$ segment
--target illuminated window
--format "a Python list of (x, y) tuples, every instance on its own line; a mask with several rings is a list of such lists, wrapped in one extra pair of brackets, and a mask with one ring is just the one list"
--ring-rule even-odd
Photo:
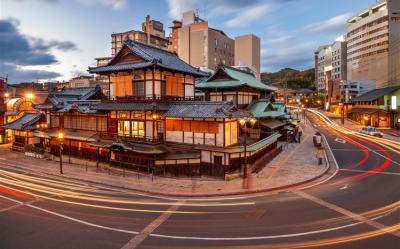
[(118, 136), (130, 136), (130, 130), (129, 132), (130, 121), (125, 121), (119, 120), (118, 123)]
[(144, 126), (144, 122), (137, 121), (133, 121), (131, 122), (132, 132), (132, 136), (135, 137), (144, 137), (145, 133)]

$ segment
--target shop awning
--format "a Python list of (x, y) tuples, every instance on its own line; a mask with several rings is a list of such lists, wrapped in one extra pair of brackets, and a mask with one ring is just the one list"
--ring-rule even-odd
[[(97, 132), (89, 131), (81, 131), (67, 130), (65, 129), (62, 131), (64, 135), (64, 139), (76, 140), (80, 141), (89, 142), (94, 142), (98, 140), (98, 136)], [(44, 138), (48, 138), (48, 139), (57, 137), (58, 130), (51, 129), (51, 130), (38, 131), (34, 131), (32, 135), (36, 137)]]

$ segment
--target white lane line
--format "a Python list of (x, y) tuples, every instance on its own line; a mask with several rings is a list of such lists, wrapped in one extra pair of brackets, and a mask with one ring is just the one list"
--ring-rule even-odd
[(400, 176), (400, 173), (390, 172), (373, 171), (362, 170), (352, 169), (340, 169), (340, 171), (353, 172), (364, 173), (368, 172), (369, 173), (379, 174), (390, 175)]
[(156, 219), (147, 226), (138, 234), (120, 249), (134, 249), (138, 247), (149, 235), (163, 223), (171, 216), (173, 212), (177, 211), (179, 207), (181, 207), (184, 202), (185, 201), (179, 201), (174, 204), (174, 205), (170, 207), (167, 211), (170, 211), (162, 214)]
[[(150, 234), (149, 237), (157, 237), (170, 239), (191, 240), (199, 240), (222, 241), (236, 241), (259, 240), (263, 240), (281, 238), (297, 237), (309, 235), (329, 232), (343, 229), (356, 226), (364, 223), (362, 222), (358, 222), (354, 223), (336, 227), (330, 228), (311, 231), (300, 233), (287, 234), (277, 235), (261, 236), (247, 237), (200, 237), (182, 236), (178, 236), (158, 234)], [(139, 234), (139, 232), (103, 226), (88, 222), (65, 215), (38, 207), (31, 205), (27, 205), (27, 206), (41, 211), (50, 214), (69, 220), (82, 224), (102, 229), (118, 232), (132, 234)], [(23, 203), (23, 202), (4, 196), (0, 195), (0, 197), (11, 201), (17, 203)], [(391, 214), (393, 212), (389, 212), (385, 214), (377, 217), (369, 219), (372, 220), (377, 220), (381, 218)]]
[[(367, 218), (363, 216), (345, 209), (336, 205), (333, 204), (325, 201), (316, 197), (301, 191), (295, 191), (294, 193), (302, 197), (320, 205), (327, 208), (339, 213), (340, 213), (353, 219), (364, 223), (369, 225), (379, 230), (385, 229), (389, 228), (388, 227), (382, 224)], [(400, 238), (400, 231), (396, 231), (398, 232), (391, 232), (393, 235)]]
[[(50, 214), (72, 221), (86, 225), (98, 228), (112, 231), (125, 233), (132, 234), (138, 234), (138, 232), (121, 229), (114, 228), (100, 225), (85, 221), (75, 218), (65, 215), (52, 211), (42, 208), (29, 204), (25, 205), (25, 206)], [(19, 204), (23, 204), (23, 202), (1, 195), (0, 194), (0, 198), (2, 198)]]

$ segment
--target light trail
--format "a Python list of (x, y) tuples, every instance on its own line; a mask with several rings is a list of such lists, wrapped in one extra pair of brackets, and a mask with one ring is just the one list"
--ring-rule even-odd
[[(0, 175), (6, 176), (10, 175), (19, 180), (15, 180), (4, 178), (0, 178), (0, 182), (13, 186), (22, 188), (46, 194), (56, 194), (60, 196), (87, 201), (91, 201), (109, 203), (120, 204), (143, 205), (171, 206), (175, 202), (166, 202), (144, 201), (132, 201), (125, 199), (118, 198), (112, 197), (106, 198), (102, 196), (93, 194), (79, 193), (67, 190), (61, 190), (54, 187), (60, 187), (65, 188), (68, 186), (63, 186), (63, 183), (59, 182), (54, 184), (53, 187), (49, 187), (38, 184), (25, 181), (26, 176), (21, 174), (8, 172), (0, 169)], [(212, 202), (208, 203), (186, 203), (181, 206), (206, 207), (216, 207), (239, 206), (244, 206), (255, 205), (255, 202), (247, 202), (225, 203), (215, 203)], [(39, 178), (29, 176), (26, 178), (30, 180), (35, 179), (35, 182), (40, 182)], [(34, 194), (37, 196), (44, 197), (43, 195)]]

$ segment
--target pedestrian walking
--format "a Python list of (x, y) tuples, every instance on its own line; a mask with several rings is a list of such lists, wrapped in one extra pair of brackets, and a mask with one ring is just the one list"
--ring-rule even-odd
[(318, 165), (322, 165), (323, 164), (322, 162), (324, 154), (323, 149), (323, 148), (324, 147), (320, 146), (317, 148), (316, 157), (318, 161)]
[(322, 145), (322, 137), (320, 133), (318, 132), (316, 132), (316, 133), (313, 137), (314, 146), (317, 147), (323, 146)]
[(302, 130), (300, 129), (298, 133), (298, 143), (301, 143)]

